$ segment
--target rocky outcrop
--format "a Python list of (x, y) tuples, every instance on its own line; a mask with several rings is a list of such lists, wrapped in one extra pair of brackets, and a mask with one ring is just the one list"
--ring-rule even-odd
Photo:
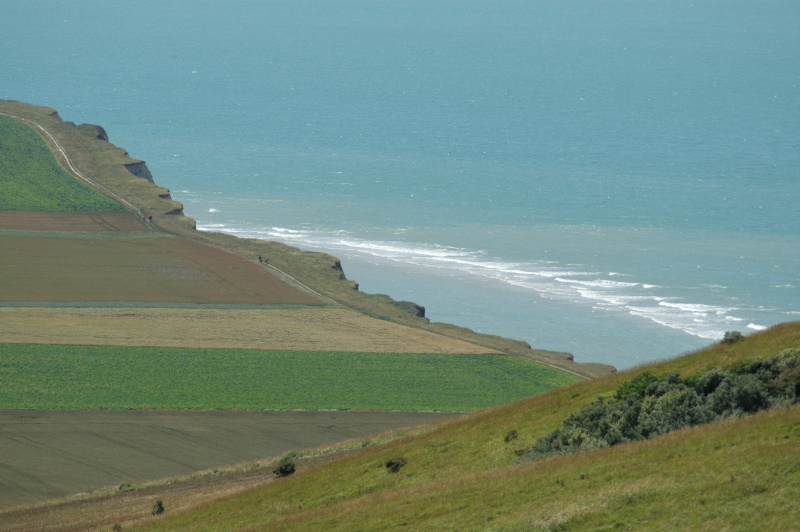
[(336, 261), (331, 268), (336, 271), (339, 272), (339, 279), (342, 280), (347, 280), (345, 275), (340, 261)]
[(108, 134), (102, 126), (90, 124), (82, 124), (76, 127), (89, 136), (97, 139), (103, 141), (108, 142)]
[(178, 207), (170, 211), (165, 213), (165, 215), (179, 216), (183, 216), (183, 206), (182, 204), (178, 202), (173, 202), (178, 205)]
[(393, 305), (417, 317), (425, 318), (425, 307), (409, 301), (394, 301)]
[(153, 177), (151, 173), (147, 167), (144, 161), (135, 161), (135, 162), (124, 164), (125, 168), (132, 174), (136, 176), (147, 180), (152, 183), (154, 182)]

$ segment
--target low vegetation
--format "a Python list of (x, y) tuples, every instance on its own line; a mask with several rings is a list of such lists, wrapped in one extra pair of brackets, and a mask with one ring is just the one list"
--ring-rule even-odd
[(506, 355), (464, 355), (279, 351), (11, 344), (0, 344), (2, 364), (0, 368), (0, 404), (9, 409), (226, 409), (269, 410), (294, 409), (306, 410), (343, 409), (470, 411), (503, 404), (579, 380), (558, 370)]
[[(201, 530), (268, 528), (272, 530), (365, 530), (424, 529), (475, 530), (697, 529), (792, 530), (800, 507), (800, 458), (795, 450), (800, 443), (800, 411), (797, 406), (709, 423), (647, 439), (581, 453), (558, 456), (532, 463), (518, 464), (518, 453), (549, 433), (574, 412), (596, 401), (598, 396), (610, 397), (630, 382), (634, 388), (649, 378), (641, 374), (668, 375), (678, 367), (687, 367), (682, 380), (692, 383), (713, 367), (734, 376), (745, 365), (764, 361), (787, 349), (800, 349), (800, 323), (782, 325), (732, 344), (721, 344), (685, 357), (558, 389), (523, 401), (474, 414), (465, 419), (448, 423), (415, 437), (364, 450), (235, 497), (223, 498), (175, 515), (162, 523), (146, 522), (146, 530), (190, 529)], [(394, 474), (386, 466), (401, 456), (406, 464)]]
[[(796, 494), (800, 491), (800, 405), (706, 424), (624, 444), (519, 465), (518, 454), (561, 425), (568, 416), (602, 397), (611, 397), (643, 374), (666, 375), (679, 371), (684, 381), (696, 378), (713, 368), (725, 372), (771, 358), (787, 349), (800, 349), (800, 322), (780, 325), (732, 344), (722, 343), (686, 356), (546, 392), (534, 397), (419, 429), (411, 435), (378, 445), (371, 445), (327, 461), (305, 463), (298, 452), (296, 474), (211, 500), (200, 484), (194, 485), (195, 494), (179, 493), (177, 485), (142, 492), (139, 498), (124, 506), (118, 498), (1, 514), (0, 519), (34, 528), (40, 523), (57, 523), (64, 528), (110, 527), (120, 521), (126, 530), (226, 530), (249, 529), (292, 530), (499, 530), (674, 529), (793, 530), (800, 507)], [(159, 518), (151, 518), (148, 507), (161, 498), (170, 511)], [(213, 476), (213, 490), (224, 491), (225, 478)], [(401, 462), (405, 464), (394, 473), (387, 465)]]
[(791, 406), (800, 400), (800, 349), (789, 349), (767, 360), (750, 362), (727, 371), (712, 369), (701, 374), (683, 379), (676, 373), (661, 375), (645, 372), (619, 388), (612, 398), (601, 397), (586, 407), (568, 417), (561, 428), (540, 439), (523, 454), (524, 460), (537, 460), (556, 455), (591, 450), (642, 439), (705, 423), (738, 417), (764, 410)]
[(70, 211), (123, 210), (123, 206), (78, 180), (66, 171), (59, 163), (42, 137), (31, 127), (7, 116), (0, 115), (0, 211), (45, 211), (49, 212)]

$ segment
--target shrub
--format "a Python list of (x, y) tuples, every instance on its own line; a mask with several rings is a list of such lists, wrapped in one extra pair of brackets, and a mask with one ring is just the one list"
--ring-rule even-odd
[(152, 509), (152, 515), (158, 515), (162, 514), (165, 510), (162, 500), (157, 500)]
[(747, 413), (753, 413), (765, 408), (769, 405), (769, 399), (766, 389), (760, 380), (755, 375), (743, 375), (736, 380), (733, 392), (733, 396), (735, 408)]
[(620, 387), (613, 398), (600, 398), (567, 417), (562, 426), (536, 442), (521, 454), (524, 460), (536, 460), (555, 455), (598, 448), (666, 433), (675, 430), (729, 417), (752, 413), (768, 408), (787, 406), (800, 401), (800, 349), (791, 349), (767, 360), (752, 362), (727, 372), (711, 369), (699, 376), (683, 380), (677, 373), (663, 376), (645, 372)]
[(709, 395), (714, 392), (717, 388), (727, 377), (725, 373), (716, 369), (712, 369), (699, 376), (691, 378), (685, 380), (686, 384), (692, 387), (700, 395)]
[(726, 331), (723, 337), (722, 343), (735, 343), (744, 339), (744, 335), (738, 331)]
[(642, 437), (647, 437), (665, 433), (682, 428), (710, 421), (713, 417), (702, 400), (693, 389), (685, 387), (681, 389), (675, 389), (668, 392), (659, 397), (651, 396), (644, 401), (639, 419)]
[(505, 435), (504, 440), (507, 444), (508, 443), (518, 438), (518, 434), (517, 430), (511, 430)]
[(643, 397), (645, 391), (650, 384), (661, 382), (665, 378), (647, 371), (621, 386), (616, 392), (615, 397), (619, 399), (625, 399), (632, 394), (636, 394), (640, 397)]
[(294, 473), (296, 469), (293, 461), (289, 460), (282, 460), (276, 468), (273, 469), (273, 473), (279, 477), (285, 477), (290, 475)]
[(400, 457), (398, 458), (389, 459), (385, 464), (385, 466), (390, 473), (397, 473), (401, 468), (405, 466), (407, 462), (405, 458)]

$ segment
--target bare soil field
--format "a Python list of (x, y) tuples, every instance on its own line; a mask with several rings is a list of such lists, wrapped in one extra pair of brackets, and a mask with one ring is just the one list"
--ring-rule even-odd
[(58, 212), (38, 212), (0, 211), (0, 230), (35, 231), (65, 231), (88, 232), (131, 232), (136, 233), (153, 231), (143, 221), (129, 211)]
[(245, 348), (282, 350), (477, 354), (492, 352), (486, 348), (425, 331), (369, 317), (351, 310), (326, 308), (268, 309), (187, 309), (165, 308), (74, 308), (0, 307), (0, 342), (48, 344)]
[(321, 305), (320, 299), (288, 285), (271, 274), (256, 261), (249, 260), (200, 243), (181, 238), (156, 236), (144, 238), (127, 235), (100, 237), (75, 236), (71, 237), (0, 234), (0, 301), (14, 302), (115, 301), (193, 303), (297, 304)]
[[(0, 510), (112, 487), (126, 483), (135, 485), (164, 478), (185, 475), (201, 470), (224, 467), (281, 455), (292, 450), (307, 449), (446, 418), (454, 414), (434, 413), (327, 411), (218, 412), (212, 411), (0, 411)], [(0, 514), (0, 529), (6, 530), (11, 518)]]

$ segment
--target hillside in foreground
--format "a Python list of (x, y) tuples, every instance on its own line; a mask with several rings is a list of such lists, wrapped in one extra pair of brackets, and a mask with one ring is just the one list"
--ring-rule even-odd
[[(624, 384), (647, 372), (663, 375), (678, 372), (683, 378), (697, 375), (710, 368), (729, 370), (800, 346), (800, 322), (782, 324), (730, 344), (718, 344), (686, 356), (561, 388), (521, 401), (400, 433), (390, 433), (291, 456), (299, 467), (295, 474), (279, 479), (272, 472), (278, 460), (260, 462), (227, 474), (216, 472), (81, 502), (0, 514), (11, 530), (33, 528), (45, 523), (65, 529), (108, 529), (118, 522), (124, 530), (382, 530), (402, 528), (448, 530), (566, 530), (635, 529), (794, 530), (800, 506), (800, 409), (797, 405), (680, 430), (648, 439), (529, 463), (520, 463), (520, 452), (560, 425), (568, 415), (602, 396), (609, 397)], [(166, 511), (152, 516), (151, 508), (160, 499)], [(402, 467), (393, 474), (386, 463), (402, 461)]]

